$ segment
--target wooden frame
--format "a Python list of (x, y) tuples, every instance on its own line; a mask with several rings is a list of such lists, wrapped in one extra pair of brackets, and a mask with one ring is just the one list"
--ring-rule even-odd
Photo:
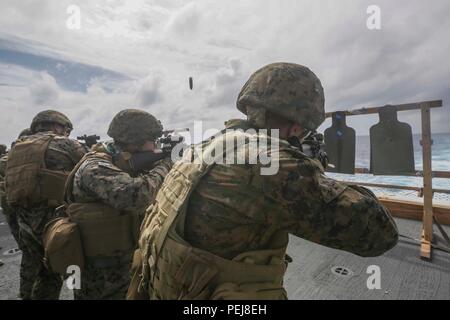
[[(432, 171), (432, 174), (433, 178), (450, 178), (450, 172), (448, 171)], [(369, 169), (367, 168), (355, 168), (355, 173), (360, 174), (369, 174), (371, 173)], [(415, 174), (415, 176), (419, 177), (423, 177), (423, 171), (416, 171)]]
[(431, 132), (430, 107), (428, 104), (422, 104), (421, 107), (422, 131), (422, 140), (421, 142), (423, 154), (423, 177), (424, 199), (423, 222), (423, 227), (421, 251), (421, 257), (425, 259), (431, 259), (431, 244), (433, 236), (433, 202), (432, 179), (432, 162), (431, 145), (432, 147)]
[[(383, 195), (378, 197), (381, 202), (390, 212), (393, 216), (406, 219), (422, 220), (423, 218), (424, 206), (423, 202), (399, 197), (382, 196)], [(450, 225), (450, 205), (446, 204), (433, 204), (433, 214), (441, 224)]]
[[(398, 111), (417, 110), (421, 110), (422, 137), (421, 142), (422, 147), (423, 171), (416, 171), (417, 176), (423, 176), (423, 188), (376, 184), (360, 183), (362, 185), (420, 191), (420, 196), (423, 196), (423, 205), (418, 203), (395, 201), (391, 199), (385, 198), (380, 199), (395, 215), (408, 218), (418, 218), (421, 212), (422, 228), (420, 257), (424, 259), (430, 260), (432, 256), (433, 226), (434, 209), (439, 220), (446, 224), (450, 222), (450, 207), (441, 207), (437, 206), (433, 207), (433, 192), (439, 192), (450, 193), (450, 190), (443, 190), (433, 189), (432, 184), (433, 177), (450, 178), (450, 172), (440, 171), (432, 172), (432, 155), (431, 151), (433, 142), (431, 138), (431, 125), (430, 108), (442, 107), (442, 100), (420, 102), (388, 106), (394, 108)], [(347, 111), (339, 111), (326, 113), (326, 117), (331, 117), (335, 113), (342, 113), (348, 116), (375, 114), (387, 106), (382, 107), (371, 107)], [(357, 168), (354, 173), (370, 173), (368, 169), (362, 168)], [(400, 210), (403, 206), (404, 213)]]
[[(423, 197), (423, 192), (424, 188), (422, 187), (403, 186), (387, 184), (373, 183), (358, 182), (359, 185), (370, 187), (374, 187), (392, 189), (406, 190), (413, 191), (417, 191), (418, 193), (418, 197)], [(435, 193), (439, 193), (450, 194), (450, 190), (444, 189), (436, 189), (432, 188), (433, 194)], [(349, 184), (353, 183), (350, 181), (341, 181), (348, 184)]]
[(377, 114), (382, 109), (388, 107), (394, 107), (398, 111), (403, 111), (418, 110), (423, 108), (421, 107), (433, 108), (442, 107), (442, 100), (434, 100), (432, 101), (428, 101), (412, 103), (396, 105), (388, 105), (380, 107), (370, 107), (352, 110), (344, 111), (340, 111), (330, 112), (326, 113), (326, 117), (332, 117), (333, 114), (338, 113), (342, 113), (348, 116), (364, 115), (371, 114)]

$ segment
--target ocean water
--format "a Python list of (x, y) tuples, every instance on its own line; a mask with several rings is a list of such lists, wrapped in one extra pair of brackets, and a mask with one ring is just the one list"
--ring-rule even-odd
[[(368, 174), (351, 175), (331, 173), (326, 174), (338, 180), (366, 182), (371, 183), (392, 184), (406, 186), (423, 187), (423, 177), (391, 176), (375, 176)], [(432, 134), (433, 141), (432, 152), (432, 167), (433, 171), (450, 171), (450, 134)], [(370, 136), (360, 136), (356, 138), (356, 167), (370, 168)], [(420, 144), (421, 134), (413, 135), (415, 163), (416, 170), (422, 170), (422, 148)], [(433, 178), (433, 188), (438, 189), (446, 189), (450, 190), (450, 179), (438, 178)], [(411, 191), (403, 191), (391, 189), (386, 193), (392, 194), (413, 195), (418, 193)], [(450, 201), (450, 195), (440, 194), (436, 194), (435, 197), (441, 200)], [(374, 191), (380, 191), (376, 187)]]

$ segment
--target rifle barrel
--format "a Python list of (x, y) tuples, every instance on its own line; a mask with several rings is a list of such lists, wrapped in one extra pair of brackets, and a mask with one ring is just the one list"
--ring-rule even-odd
[(177, 132), (188, 132), (191, 130), (188, 128), (182, 128), (180, 129), (176, 129), (166, 130), (162, 132), (163, 135), (172, 134), (170, 133)]

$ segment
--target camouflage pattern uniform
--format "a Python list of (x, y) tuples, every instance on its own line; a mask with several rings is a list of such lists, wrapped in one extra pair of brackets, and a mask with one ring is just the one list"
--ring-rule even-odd
[(8, 204), (6, 198), (4, 178), (5, 177), (6, 167), (8, 157), (6, 153), (4, 156), (0, 158), (0, 202), (2, 210), (12, 234), (15, 240), (18, 244), (20, 249), (19, 236), (19, 227), (17, 221), (17, 217), (11, 212), (11, 208)]
[(6, 171), (7, 153), (7, 147), (4, 145), (0, 144), (0, 183), (4, 182), (4, 179)]
[[(217, 164), (211, 170), (201, 181), (190, 198), (185, 227), (186, 240), (195, 247), (201, 248), (222, 257), (230, 259), (245, 251), (260, 250), (280, 230), (326, 246), (351, 252), (361, 256), (378, 256), (395, 245), (397, 235), (395, 225), (389, 214), (372, 193), (367, 189), (353, 185), (346, 185), (325, 176), (322, 167), (318, 161), (307, 157), (296, 151), (293, 146), (292, 150), (280, 150), (278, 156), (280, 169), (276, 175), (260, 175), (261, 165), (254, 166)], [(238, 125), (226, 128), (241, 129), (252, 128), (248, 122), (243, 121)]]
[[(7, 155), (7, 153), (4, 153), (0, 155), (0, 183), (4, 183), (4, 179), (6, 171)], [(3, 190), (5, 189), (0, 189)], [(3, 188), (3, 185), (2, 186)]]
[[(139, 294), (146, 292), (151, 299), (287, 299), (282, 283), (285, 268), (283, 256), (286, 250), (289, 233), (320, 244), (366, 257), (379, 255), (393, 247), (397, 243), (398, 235), (396, 225), (387, 210), (382, 206), (373, 193), (363, 187), (343, 184), (325, 176), (320, 162), (307, 156), (284, 140), (280, 140), (280, 150), (271, 154), (273, 161), (279, 161), (279, 172), (274, 175), (261, 175), (261, 164), (213, 164), (207, 171), (194, 163), (176, 163), (163, 184), (155, 202), (148, 210), (141, 230), (140, 249), (141, 269), (135, 274), (140, 274)], [(279, 63), (268, 66), (256, 72), (245, 85), (238, 99), (238, 109), (247, 114), (249, 121), (228, 121), (228, 128), (246, 130), (253, 127), (257, 132), (266, 126), (266, 111), (298, 123), (308, 130), (315, 130), (324, 119), (324, 105), (323, 90), (317, 77), (306, 67), (292, 64)], [(222, 138), (227, 141), (226, 135), (217, 135), (212, 142), (204, 142), (206, 146)], [(243, 147), (238, 147), (236, 154), (249, 152)], [(265, 270), (274, 275), (264, 276)], [(185, 177), (200, 177), (190, 180)]]
[[(94, 146), (95, 151), (87, 155), (76, 172), (73, 182), (73, 187), (69, 196), (75, 203), (101, 203), (118, 210), (124, 210), (137, 212), (142, 217), (147, 207), (153, 200), (166, 175), (170, 170), (172, 163), (170, 159), (158, 161), (151, 171), (134, 176), (120, 168), (112, 161), (98, 156), (98, 154), (108, 154), (112, 156), (120, 152), (120, 148), (115, 142)], [(75, 299), (112, 299), (116, 300), (124, 299), (130, 282), (130, 270), (133, 251), (121, 256), (109, 257), (85, 257), (85, 264), (81, 279), (81, 290), (74, 290)], [(162, 127), (158, 129), (156, 134), (147, 130), (154, 130), (155, 125), (153, 119), (145, 119), (149, 114), (142, 111), (132, 110), (125, 110), (118, 114), (113, 120), (108, 133), (117, 142), (138, 144), (148, 139), (153, 139), (160, 135)]]
[(14, 216), (11, 212), (11, 208), (8, 205), (6, 199), (5, 188), (5, 184), (4, 179), (6, 171), (6, 166), (8, 157), (6, 152), (0, 159), (0, 203), (3, 213), (10, 228), (12, 234), (17, 243), (19, 243), (18, 232), (18, 225), (16, 220)]
[[(6, 172), (6, 168), (8, 156), (7, 152), (2, 155), (0, 159), (0, 203), (7, 222), (10, 228), (12, 234), (15, 240), (18, 244), (19, 248), (21, 248), (21, 244), (19, 242), (19, 227), (17, 221), (17, 216), (11, 212), (11, 207), (8, 205), (5, 192), (5, 187), (4, 180)], [(30, 133), (29, 129), (25, 129), (20, 132), (18, 139), (25, 136), (29, 135)], [(6, 145), (5, 148), (6, 151)]]
[(7, 154), (7, 153), (0, 155), (0, 181), (3, 182), (4, 180), (6, 170)]
[[(6, 173), (6, 168), (8, 156), (6, 152), (0, 159), (0, 203), (8, 225), (10, 229), (12, 235), (18, 245), (19, 249), (23, 252), (25, 251), (24, 247), (20, 239), (19, 234), (19, 226), (17, 216), (14, 212), (13, 208), (8, 205), (6, 197), (5, 188), (4, 178)], [(21, 273), (20, 286), (19, 297), (25, 297), (30, 296), (31, 288), (32, 288), (34, 279), (30, 280), (28, 276), (27, 278), (25, 272)], [(30, 134), (29, 129), (24, 129), (20, 134), (18, 138), (19, 139)], [(25, 275), (25, 278), (22, 276)]]
[[(5, 212), (5, 208), (7, 211), (6, 205), (7, 207), (5, 191), (4, 179), (6, 170), (7, 156), (7, 152), (6, 154), (2, 154), (0, 157), (0, 205), (2, 208), (3, 213), (6, 217), (8, 224), (9, 224), (8, 218), (9, 219), (7, 212)], [(15, 235), (13, 234), (15, 238), (16, 239)]]
[(4, 156), (5, 155), (7, 150), (7, 146), (3, 144), (0, 144), (0, 157)]
[[(55, 218), (55, 207), (49, 207), (47, 203), (43, 202), (42, 204), (37, 204), (30, 208), (16, 205), (11, 207), (17, 217), (17, 221), (19, 226), (19, 245), (22, 251), (22, 256), (20, 272), (20, 297), (23, 299), (34, 299), (38, 300), (47, 299), (58, 299), (62, 284), (62, 280), (60, 276), (48, 270), (43, 263), (44, 251), (42, 244), (42, 237), (45, 225), (52, 219)], [(23, 142), (47, 135), (55, 136), (50, 142), (45, 155), (45, 164), (48, 169), (57, 171), (70, 172), (87, 151), (78, 141), (67, 138), (69, 137), (56, 135), (52, 132), (44, 131), (39, 132), (41, 123), (53, 120), (56, 115), (56, 121), (62, 125), (69, 124), (68, 130), (71, 130), (71, 124), (65, 116), (55, 111), (44, 111), (37, 115), (33, 120), (32, 127), (33, 127), (32, 134), (18, 139), (16, 143)], [(64, 121), (58, 121), (61, 116)], [(40, 116), (44, 117), (40, 123)]]
[[(187, 216), (186, 229), (186, 239), (194, 246), (206, 249), (222, 257), (231, 258), (245, 250), (250, 251), (263, 248), (276, 231), (280, 230), (326, 246), (351, 252), (363, 256), (376, 256), (391, 248), (397, 242), (397, 232), (395, 224), (387, 211), (372, 192), (362, 187), (345, 185), (325, 176), (322, 166), (318, 162), (291, 151), (281, 149), (278, 156), (280, 169), (277, 175), (260, 176), (254, 194), (249, 194), (248, 185), (254, 183), (254, 177), (260, 169), (258, 165), (244, 169), (239, 166), (216, 165), (197, 187), (191, 199)], [(292, 64), (274, 63), (255, 72), (244, 86), (238, 98), (237, 108), (249, 116), (249, 122), (238, 122), (231, 128), (245, 130), (252, 127), (257, 130), (266, 126), (256, 122), (261, 118), (248, 113), (256, 107), (257, 111), (265, 110), (301, 124), (303, 128), (314, 130), (323, 122), (325, 114), (323, 107), (324, 102), (323, 89), (318, 78), (307, 68)], [(227, 195), (233, 194), (231, 202), (229, 197), (216, 197), (220, 194)], [(295, 95), (295, 88), (306, 88)], [(293, 104), (294, 110), (288, 107)], [(227, 187), (228, 183), (234, 187)]]
[[(33, 276), (26, 273), (30, 270), (33, 270), (32, 262), (28, 259), (28, 255), (24, 254), (26, 249), (20, 236), (18, 220), (18, 214), (14, 210), (7, 202), (4, 181), (0, 187), (0, 198), (3, 214), (5, 215), (6, 221), (15, 240), (19, 248), (22, 252), (20, 272), (19, 297), (26, 299), (30, 298), (34, 280)], [(6, 168), (7, 159), (7, 155), (6, 155), (0, 159), (0, 174), (4, 176)]]

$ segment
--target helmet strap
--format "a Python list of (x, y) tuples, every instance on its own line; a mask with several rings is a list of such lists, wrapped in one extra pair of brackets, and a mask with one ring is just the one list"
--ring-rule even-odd
[(247, 106), (246, 108), (247, 114), (247, 118), (250, 123), (258, 128), (265, 128), (267, 123), (266, 122), (266, 110), (262, 108), (251, 106)]

